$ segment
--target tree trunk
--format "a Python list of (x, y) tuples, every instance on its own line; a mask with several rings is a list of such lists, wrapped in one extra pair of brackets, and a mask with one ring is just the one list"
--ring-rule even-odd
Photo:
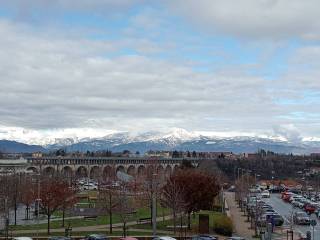
[(47, 221), (47, 234), (50, 235), (50, 220), (51, 216), (49, 213), (47, 216), (48, 223)]
[(176, 213), (174, 209), (173, 211), (173, 225), (174, 235), (176, 235)]
[(15, 198), (14, 209), (14, 224), (16, 227), (17, 223), (17, 202)]
[(111, 235), (112, 233), (113, 228), (112, 225), (112, 196), (110, 192), (109, 194), (109, 231)]
[(192, 213), (188, 212), (188, 230), (191, 230), (191, 214)]
[(62, 215), (63, 213), (62, 218), (62, 227), (65, 227), (65, 208), (63, 208)]
[(109, 231), (111, 235), (113, 230), (112, 223), (112, 211), (110, 207), (109, 216)]
[(162, 218), (163, 224), (165, 222), (165, 218), (164, 207), (162, 207)]
[(126, 221), (124, 221), (123, 224), (123, 237), (125, 238), (127, 234), (126, 233)]
[(29, 220), (29, 207), (27, 204), (25, 211), (25, 219), (28, 220)]
[(153, 223), (152, 224), (153, 220), (152, 222), (153, 216), (152, 214), (154, 212), (152, 211), (153, 207), (153, 202), (151, 197), (150, 208), (150, 217), (151, 215), (150, 220), (150, 224), (152, 227)]

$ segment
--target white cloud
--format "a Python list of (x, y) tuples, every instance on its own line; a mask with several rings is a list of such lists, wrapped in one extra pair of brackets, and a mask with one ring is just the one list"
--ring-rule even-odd
[[(27, 24), (0, 20), (0, 35), (6, 37), (0, 38), (0, 103), (0, 125), (18, 127), (19, 131), (13, 134), (31, 139), (48, 134), (55, 136), (73, 136), (73, 132), (60, 129), (67, 129), (92, 136), (98, 135), (106, 129), (127, 130), (131, 131), (142, 130), (163, 130), (173, 127), (181, 127), (186, 129), (204, 131), (236, 133), (264, 134), (269, 135), (273, 126), (287, 126), (294, 123), (304, 136), (320, 135), (320, 129), (315, 119), (302, 119), (290, 118), (292, 113), (296, 111), (310, 113), (318, 110), (319, 102), (311, 105), (303, 102), (302, 90), (319, 89), (318, 80), (320, 75), (317, 70), (320, 59), (317, 48), (300, 48), (289, 65), (287, 73), (272, 81), (256, 76), (249, 75), (238, 65), (227, 68), (217, 66), (220, 71), (201, 73), (192, 69), (197, 62), (184, 64), (175, 60), (152, 57), (147, 54), (172, 50), (146, 38), (129, 35), (118, 40), (90, 40), (81, 33), (41, 28), (42, 31)], [(220, 13), (216, 17), (204, 16), (208, 27), (213, 19), (212, 26), (223, 31), (237, 35), (253, 36), (255, 27), (258, 37), (273, 36), (277, 38), (284, 36), (304, 36), (309, 30), (284, 30), (286, 20), (281, 21), (278, 26), (264, 26), (269, 21), (255, 22), (261, 7), (259, 0), (252, 7), (253, 16), (241, 22), (242, 13), (235, 13), (236, 10), (220, 1), (212, 1), (217, 5), (214, 9)], [(158, 20), (148, 24), (149, 14), (132, 19), (137, 27), (157, 28)], [(193, 10), (194, 17), (198, 7), (212, 9), (209, 2), (202, 1)], [(298, 101), (288, 106), (277, 102), (278, 98)], [(139, 54), (132, 55), (124, 53), (120, 50), (128, 48), (133, 49)], [(312, 64), (312, 70), (303, 68), (305, 59)], [(226, 15), (234, 17), (231, 23), (224, 19)], [(186, 8), (192, 6), (191, 2), (186, 1)], [(280, 11), (276, 2), (274, 12)], [(232, 12), (221, 15), (221, 10)], [(290, 139), (299, 138), (290, 134)], [(19, 134), (29, 128), (26, 134)], [(284, 35), (278, 34), (283, 30)], [(238, 27), (233, 26), (236, 21)]]
[(170, 6), (178, 13), (187, 17), (190, 21), (195, 23), (207, 31), (212, 32), (220, 32), (243, 38), (264, 39), (279, 39), (296, 37), (311, 40), (320, 39), (320, 33), (319, 35), (320, 25), (318, 18), (319, 14), (320, 2), (316, 0), (301, 1), (301, 0), (209, 0), (200, 0), (196, 1), (190, 0), (177, 0), (175, 1), (167, 1)]
[(267, 81), (259, 77), (241, 76), (235, 76), (226, 74), (198, 73), (193, 71), (191, 66), (185, 66), (165, 60), (159, 60), (139, 55), (127, 55), (108, 57), (115, 50), (123, 46), (115, 41), (91, 41), (80, 38), (60, 38), (60, 34), (40, 33), (23, 25), (0, 21), (0, 33), (8, 37), (0, 39), (0, 43), (2, 50), (0, 55), (1, 93), (0, 97), (1, 103), (0, 113), (2, 125), (30, 128), (57, 128), (102, 127), (109, 129), (131, 129), (137, 126), (144, 128), (161, 128), (165, 126), (179, 126), (188, 128), (195, 124), (200, 126), (199, 120), (214, 115), (217, 119), (222, 116), (231, 120), (235, 114), (240, 118), (246, 119), (249, 112), (254, 112), (257, 118), (262, 111), (261, 104), (271, 112), (282, 112), (271, 101), (265, 90)]
[(14, 0), (8, 1), (2, 1), (1, 4), (3, 8), (7, 8), (14, 12), (18, 19), (27, 20), (33, 20), (39, 17), (46, 19), (62, 14), (66, 12), (83, 13), (104, 16), (102, 17), (106, 17), (112, 15), (123, 14), (125, 13), (121, 12), (127, 10), (136, 5), (144, 1), (145, 0), (79, 0), (75, 1), (71, 0), (30, 0), (26, 1)]
[(273, 131), (274, 129), (274, 133), (276, 136), (280, 136), (289, 141), (293, 143), (297, 143), (301, 142), (303, 138), (302, 137), (300, 132), (297, 128), (297, 127), (292, 124), (288, 124), (286, 125), (282, 125), (274, 126)]

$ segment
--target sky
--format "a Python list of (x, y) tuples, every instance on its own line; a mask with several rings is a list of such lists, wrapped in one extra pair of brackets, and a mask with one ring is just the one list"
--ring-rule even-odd
[(320, 139), (320, 25), (319, 16), (320, 2), (316, 0), (165, 0), (14, 0), (0, 0), (0, 138), (24, 141), (52, 136), (56, 138), (69, 136), (86, 137), (103, 136), (116, 131), (142, 132), (149, 131), (167, 131), (174, 128), (181, 128), (188, 131), (217, 132), (225, 134), (281, 136), (289, 140)]

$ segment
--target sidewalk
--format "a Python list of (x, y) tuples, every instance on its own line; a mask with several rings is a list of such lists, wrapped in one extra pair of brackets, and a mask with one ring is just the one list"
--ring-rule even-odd
[(247, 217), (243, 216), (243, 212), (240, 212), (240, 210), (237, 206), (237, 204), (235, 201), (235, 196), (234, 192), (225, 192), (225, 198), (227, 202), (232, 221), (233, 221), (234, 226), (236, 235), (244, 237), (247, 239), (253, 239), (252, 237), (254, 234), (254, 230), (250, 228), (250, 224), (251, 223), (247, 222), (246, 223)]

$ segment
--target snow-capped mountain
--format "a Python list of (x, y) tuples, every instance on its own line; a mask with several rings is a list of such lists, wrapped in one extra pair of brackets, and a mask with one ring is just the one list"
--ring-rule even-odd
[[(189, 132), (183, 129), (176, 128), (169, 132), (148, 132), (135, 134), (127, 132), (120, 132), (109, 134), (100, 138), (85, 138), (73, 143), (70, 140), (70, 143), (60, 147), (64, 147), (68, 151), (87, 151), (110, 150), (116, 152), (126, 150), (144, 152), (151, 150), (158, 150), (207, 151), (229, 151), (238, 153), (241, 152), (255, 152), (260, 149), (263, 149), (283, 153), (307, 153), (317, 149), (316, 146), (320, 146), (320, 143), (314, 145), (302, 143), (298, 144), (294, 144), (276, 137), (268, 138), (243, 136), (233, 137), (219, 137), (208, 134), (196, 132)], [(57, 149), (58, 145), (54, 144), (46, 147), (51, 150)]]
[(48, 151), (64, 148), (68, 151), (89, 151), (110, 150), (114, 152), (129, 150), (132, 152), (138, 151), (142, 153), (151, 150), (171, 150), (194, 151), (228, 151), (237, 153), (244, 152), (255, 152), (260, 149), (268, 150), (281, 153), (296, 153), (301, 154), (315, 152), (320, 152), (320, 141), (316, 141), (309, 139), (307, 141), (295, 142), (288, 141), (282, 137), (276, 136), (267, 137), (245, 136), (237, 136), (229, 137), (217, 136), (209, 132), (189, 132), (183, 129), (175, 128), (167, 132), (162, 132), (156, 131), (140, 133), (122, 132), (114, 132), (106, 134), (105, 136), (92, 138), (88, 137), (82, 138), (75, 137), (47, 139), (40, 149), (45, 149)]

